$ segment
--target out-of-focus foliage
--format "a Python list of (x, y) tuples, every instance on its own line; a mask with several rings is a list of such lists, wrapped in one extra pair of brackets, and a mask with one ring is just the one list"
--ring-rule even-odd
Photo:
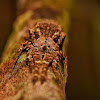
[[(9, 52), (10, 54), (12, 50), (15, 46), (15, 43), (19, 41), (20, 41), (20, 38), (25, 34), (23, 30), (25, 29), (25, 26), (28, 19), (32, 16), (32, 12), (30, 11), (29, 11), (24, 14), (18, 17), (15, 22), (13, 26), (13, 30), (8, 40), (7, 41), (7, 42), (5, 46), (5, 48), (2, 55), (2, 60), (6, 59), (5, 60), (5, 61), (9, 59)], [(17, 46), (16, 50), (18, 48)], [(21, 40), (21, 41), (22, 41), (23, 40)]]

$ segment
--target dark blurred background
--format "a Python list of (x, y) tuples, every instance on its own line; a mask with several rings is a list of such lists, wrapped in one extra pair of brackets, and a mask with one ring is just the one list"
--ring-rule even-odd
[[(67, 100), (100, 100), (100, 1), (98, 0), (74, 0), (70, 1), (72, 2), (70, 13), (70, 26), (68, 34), (69, 38), (69, 42), (67, 51), (68, 61), (68, 80), (66, 88), (67, 94)], [(0, 56), (2, 52), (5, 44), (12, 30), (13, 21), (15, 20), (16, 16), (16, 1), (14, 0), (4, 0), (0, 1)]]
[(10, 35), (10, 34), (12, 30), (12, 26), (14, 19), (15, 21), (16, 13), (16, 0), (1, 0), (0, 3), (0, 57), (2, 52), (4, 48), (4, 47), (9, 35)]
[(69, 33), (69, 38), (68, 55), (68, 72), (69, 76), (68, 79), (67, 90), (68, 100), (100, 100), (100, 1), (98, 0), (76, 0), (76, 1), (72, 7), (72, 9), (70, 13), (71, 15), (71, 25)]

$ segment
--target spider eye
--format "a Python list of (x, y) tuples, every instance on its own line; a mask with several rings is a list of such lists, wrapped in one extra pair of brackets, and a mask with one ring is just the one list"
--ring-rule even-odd
[(42, 47), (42, 44), (41, 45)]
[(43, 51), (46, 51), (47, 49), (45, 45), (43, 48)]
[(49, 45), (48, 47), (50, 47)]
[(55, 37), (54, 42), (57, 43), (58, 39), (57, 40)]

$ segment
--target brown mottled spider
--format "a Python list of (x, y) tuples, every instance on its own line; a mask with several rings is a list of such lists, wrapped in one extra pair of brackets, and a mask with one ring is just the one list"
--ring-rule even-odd
[(28, 65), (31, 72), (32, 74), (33, 72), (33, 81), (35, 82), (40, 81), (42, 84), (47, 78), (47, 70), (50, 69), (55, 75), (58, 79), (59, 80), (61, 80), (61, 78), (59, 74), (59, 70), (58, 65), (59, 59), (62, 63), (64, 68), (64, 70), (68, 70), (66, 69), (67, 63), (67, 59), (62, 50), (62, 47), (64, 39), (66, 35), (64, 32), (61, 32), (61, 27), (57, 24), (53, 23), (55, 22), (45, 21), (44, 21), (37, 23), (37, 24), (34, 29), (30, 29), (29, 32), (29, 36), (30, 42), (28, 41), (24, 42), (20, 48), (20, 52), (14, 65), (11, 72), (12, 74), (13, 72), (16, 67), (17, 62), (21, 54), (25, 51), (27, 52), (27, 57), (26, 61)]

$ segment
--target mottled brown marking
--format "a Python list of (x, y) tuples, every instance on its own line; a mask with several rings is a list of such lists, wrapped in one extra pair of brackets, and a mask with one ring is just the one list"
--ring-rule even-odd
[[(66, 57), (63, 52), (62, 49), (63, 42), (66, 35), (64, 32), (61, 32), (61, 28), (60, 25), (57, 24), (52, 21), (43, 21), (38, 23), (37, 23), (34, 29), (30, 29), (29, 32), (29, 39), (32, 41), (28, 42), (30, 41), (25, 41), (22, 45), (19, 50), (20, 54), (18, 55), (20, 55), (24, 52), (26, 52), (27, 55), (26, 56), (27, 59), (26, 60), (28, 63), (29, 68), (31, 73), (32, 73), (33, 81), (34, 85), (37, 81), (40, 81), (42, 85), (48, 78), (47, 70), (49, 69), (53, 72), (57, 79), (61, 82), (62, 79), (60, 75), (58, 74), (60, 73), (57, 67), (58, 67), (58, 63), (61, 58), (61, 60), (65, 68), (67, 65), (67, 61)], [(15, 63), (13, 71), (14, 70), (16, 69), (16, 65)], [(18, 57), (19, 59), (19, 56)], [(17, 61), (16, 62), (17, 64)]]

